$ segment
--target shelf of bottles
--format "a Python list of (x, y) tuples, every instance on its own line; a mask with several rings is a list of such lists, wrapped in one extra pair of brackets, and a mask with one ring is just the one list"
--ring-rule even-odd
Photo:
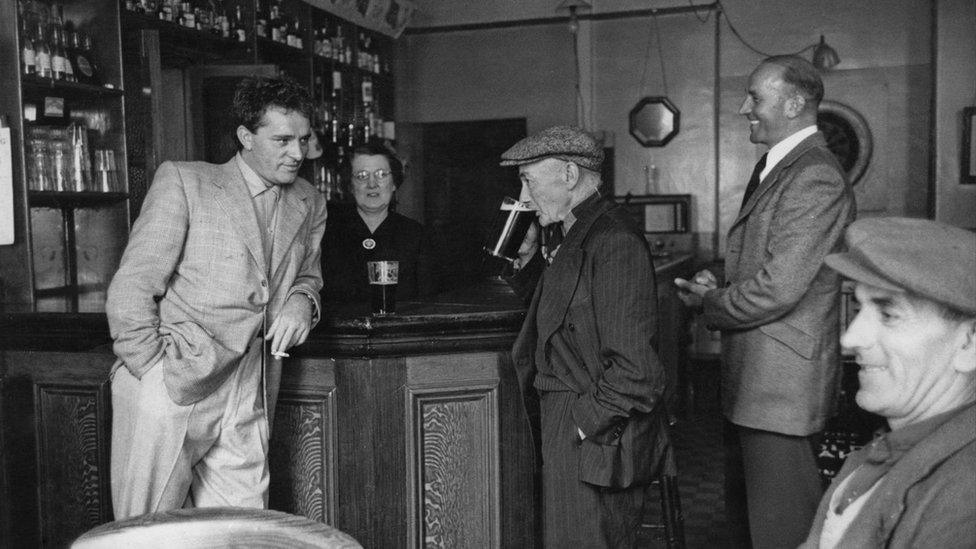
[(123, 141), (121, 130), (121, 90), (103, 79), (92, 35), (77, 29), (74, 21), (65, 18), (63, 3), (34, 0), (18, 0), (24, 142), (28, 196), (32, 207), (65, 207), (76, 199), (82, 204), (96, 204), (100, 195), (108, 202), (123, 201), (126, 192), (124, 175), (120, 170)]
[(4, 257), (19, 264), (30, 263), (22, 278), (9, 277), (7, 291), (12, 303), (26, 304), (36, 311), (103, 311), (106, 286), (118, 263), (128, 229), (128, 192), (118, 11), (116, 0), (16, 0), (17, 20), (8, 27), (15, 31), (20, 74), (10, 80), (10, 89), (18, 89), (16, 122), (22, 129), (23, 177), (28, 233), (25, 247), (11, 248)]
[(325, 194), (328, 201), (346, 201), (349, 172), (346, 165), (350, 160), (354, 148), (373, 139), (395, 140), (395, 124), (392, 119), (392, 43), (387, 39), (320, 12), (312, 13), (313, 35), (313, 90), (316, 103), (313, 124), (322, 149), (322, 156), (314, 160), (314, 185)]
[[(195, 0), (179, 2), (174, 0), (118, 0), (124, 13), (135, 22), (163, 30), (162, 24), (151, 22), (155, 19), (221, 40), (234, 40), (254, 45), (253, 54), (247, 62), (276, 64), (282, 73), (311, 86), (316, 105), (313, 125), (322, 149), (322, 155), (313, 160), (313, 183), (332, 200), (344, 200), (343, 167), (354, 147), (372, 138), (395, 139), (395, 126), (393, 122), (393, 39), (356, 25), (300, 0)], [(213, 52), (199, 52), (204, 56)], [(190, 49), (203, 47), (197, 44)]]
[(245, 43), (249, 40), (252, 26), (250, 18), (249, 3), (245, 1), (225, 0), (121, 0), (123, 9), (128, 17), (144, 18), (146, 21), (157, 21), (160, 29), (178, 29), (189, 32), (195, 30), (198, 36), (230, 42)]

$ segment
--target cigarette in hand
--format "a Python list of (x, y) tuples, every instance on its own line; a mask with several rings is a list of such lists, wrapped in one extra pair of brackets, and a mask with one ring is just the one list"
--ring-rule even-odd
[(271, 354), (275, 357), (280, 358), (290, 357), (290, 355), (286, 352), (280, 351), (276, 351), (278, 352), (274, 352)]

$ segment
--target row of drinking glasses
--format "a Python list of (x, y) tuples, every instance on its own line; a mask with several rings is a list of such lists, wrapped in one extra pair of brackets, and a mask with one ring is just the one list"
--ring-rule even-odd
[(108, 149), (95, 149), (94, 154), (94, 178), (93, 175), (87, 128), (83, 125), (74, 123), (66, 127), (38, 126), (29, 126), (27, 143), (28, 189), (42, 191), (73, 191), (122, 192), (114, 150)]

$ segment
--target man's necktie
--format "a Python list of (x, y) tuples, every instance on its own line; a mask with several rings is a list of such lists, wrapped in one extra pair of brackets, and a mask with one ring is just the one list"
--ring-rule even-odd
[(543, 253), (548, 263), (551, 264), (560, 245), (564, 237), (563, 230), (563, 222), (559, 221), (550, 224), (543, 228)]
[(764, 154), (757, 163), (745, 191), (740, 209), (745, 206), (748, 200), (758, 187), (760, 183), (760, 176), (766, 165), (767, 154)]
[(867, 450), (868, 453), (866, 459), (848, 478), (843, 491), (840, 495), (835, 512), (840, 514), (854, 501), (870, 490), (872, 486), (888, 472), (903, 452), (894, 452), (889, 445), (886, 435), (881, 435), (874, 439), (870, 444)]

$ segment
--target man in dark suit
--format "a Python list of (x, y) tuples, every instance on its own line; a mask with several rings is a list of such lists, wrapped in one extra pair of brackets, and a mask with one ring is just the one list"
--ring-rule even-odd
[(502, 155), (502, 165), (518, 166), (522, 185), (522, 199), (537, 211), (539, 224), (552, 235), (562, 234), (552, 229), (562, 224), (566, 234), (560, 245), (550, 236), (540, 247), (534, 227), (519, 250), (519, 270), (509, 281), (517, 293), (532, 301), (512, 354), (523, 395), (541, 449), (543, 535), (545, 547), (634, 547), (646, 486), (654, 477), (668, 442), (661, 397), (666, 377), (651, 342), (656, 331), (656, 292), (653, 265), (644, 237), (621, 209), (598, 193), (603, 152), (598, 142), (577, 128), (558, 126), (521, 140)]
[(750, 120), (750, 141), (770, 147), (755, 169), (740, 210), (729, 231), (725, 263), (726, 286), (718, 289), (715, 277), (706, 271), (696, 274), (694, 282), (676, 279), (684, 303), (702, 312), (706, 325), (722, 331), (722, 408), (727, 421), (726, 505), (733, 532), (746, 539), (745, 524), (754, 548), (796, 547), (804, 540), (823, 489), (814, 455), (824, 423), (834, 412), (839, 380), (839, 276), (822, 264), (825, 256), (841, 248), (844, 229), (855, 217), (852, 188), (816, 126), (818, 105), (824, 94), (819, 72), (807, 61), (795, 56), (778, 56), (765, 59), (750, 75), (747, 96), (738, 112)]

